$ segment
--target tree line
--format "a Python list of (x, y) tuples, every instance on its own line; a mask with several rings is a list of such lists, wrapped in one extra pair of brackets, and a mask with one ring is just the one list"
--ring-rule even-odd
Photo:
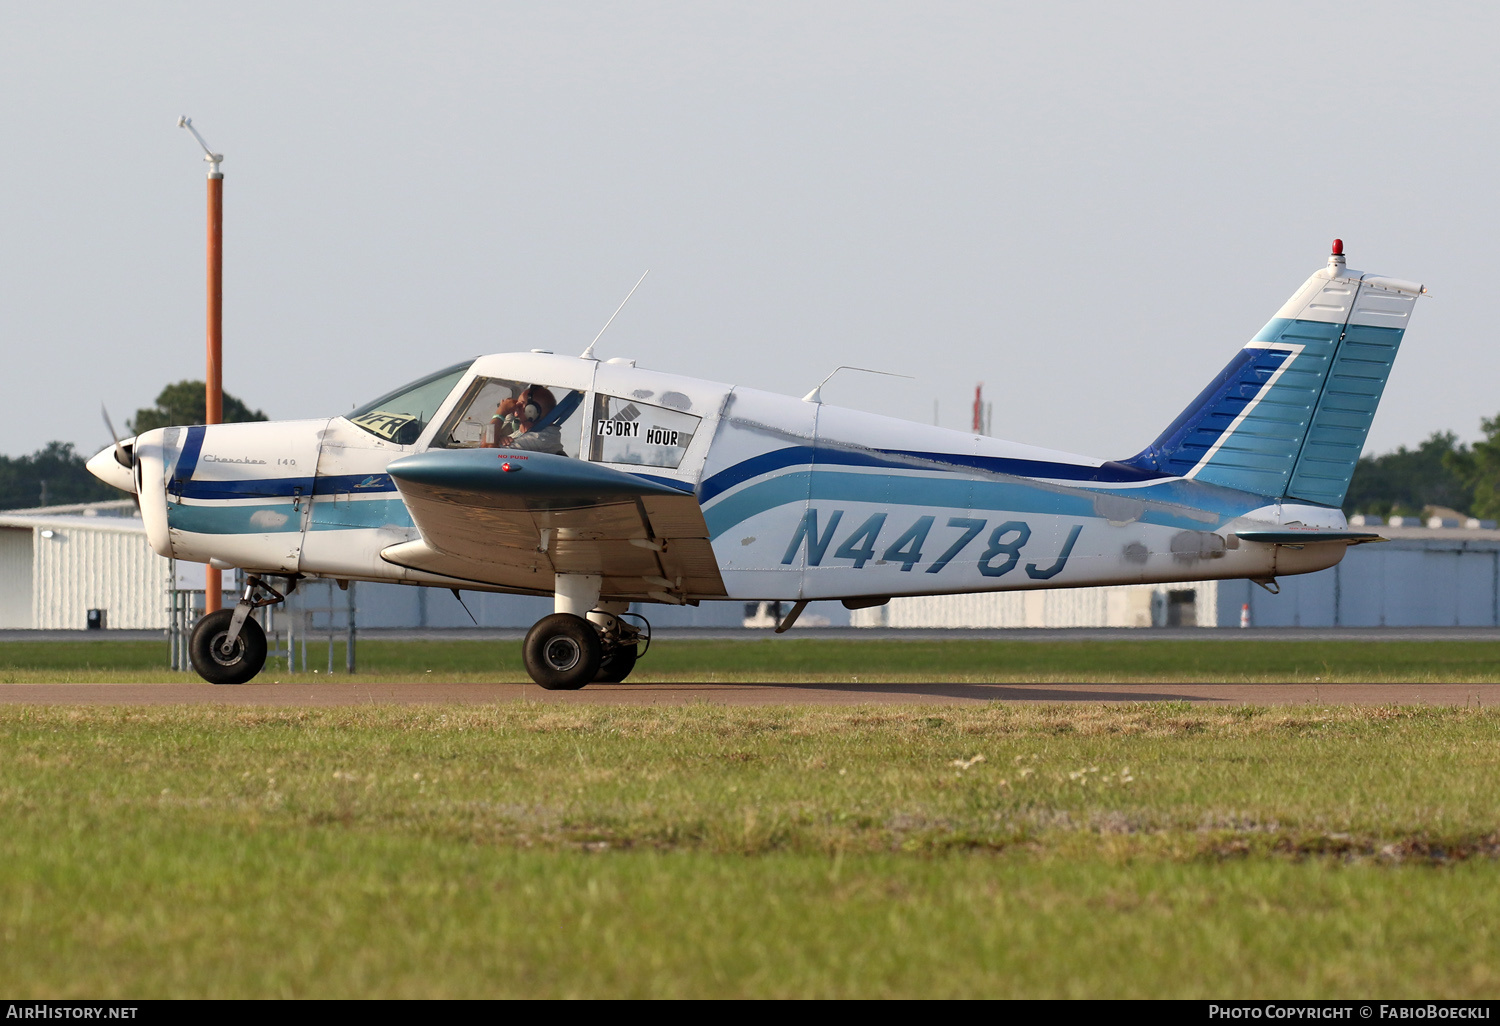
[(1390, 453), (1359, 459), (1344, 506), (1346, 514), (1420, 516), (1426, 506), (1442, 506), (1481, 519), (1500, 519), (1500, 414), (1493, 418), (1481, 420), (1482, 439), (1471, 446), (1459, 442), (1453, 432), (1436, 432), (1413, 450), (1403, 446)]
[[(0, 509), (15, 509), (123, 499), (124, 493), (100, 481), (86, 470), (86, 459), (93, 454), (78, 454), (73, 443), (52, 441), (35, 453), (18, 457), (0, 456)], [(204, 382), (187, 380), (167, 385), (158, 396), (153, 406), (140, 409), (126, 423), (127, 433), (133, 436), (158, 427), (200, 424), (207, 418)], [(237, 398), (225, 392), (223, 404), (223, 421), (228, 422), (264, 421), (268, 419), (262, 410), (252, 410)]]
[[(1481, 420), (1482, 439), (1471, 446), (1460, 442), (1452, 432), (1437, 432), (1413, 449), (1400, 446), (1395, 451), (1359, 459), (1344, 505), (1345, 513), (1418, 516), (1429, 506), (1447, 507), (1469, 516), (1500, 520), (1500, 417)], [(75, 452), (73, 444), (53, 441), (34, 454), (13, 458), (0, 455), (0, 510), (120, 499), (121, 493), (93, 477), (85, 468), (85, 456)], [(205, 421), (205, 393), (202, 381), (182, 381), (166, 386), (151, 407), (139, 409), (126, 425), (132, 435), (159, 427), (198, 424)], [(265, 421), (265, 414), (224, 393), (224, 422)]]

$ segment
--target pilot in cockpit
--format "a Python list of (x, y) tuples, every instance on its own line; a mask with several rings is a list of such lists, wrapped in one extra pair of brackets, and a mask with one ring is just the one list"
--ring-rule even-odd
[(558, 404), (549, 388), (538, 385), (529, 385), (516, 396), (499, 402), (486, 434), (485, 446), (518, 449), (566, 455), (562, 442), (560, 426), (551, 415)]

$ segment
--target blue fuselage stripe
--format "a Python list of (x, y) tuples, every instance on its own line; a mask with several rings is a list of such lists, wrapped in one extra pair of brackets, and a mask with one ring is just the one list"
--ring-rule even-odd
[[(838, 501), (934, 508), (987, 510), (1109, 520), (1117, 517), (1113, 504), (1132, 503), (1131, 518), (1147, 523), (1192, 530), (1210, 529), (1256, 504), (1255, 497), (1173, 479), (1139, 492), (1095, 491), (1063, 486), (1051, 488), (1041, 483), (1024, 480), (972, 480), (953, 475), (898, 475), (845, 472), (808, 467), (756, 482), (704, 509), (711, 539), (716, 539), (741, 522), (780, 506), (817, 501)], [(1211, 511), (1203, 507), (1210, 504), (1220, 508)]]
[(182, 488), (192, 477), (199, 460), (206, 430), (205, 426), (192, 426), (187, 429), (186, 437), (174, 471), (173, 482), (176, 487), (172, 489), (180, 494)]
[(705, 480), (699, 490), (700, 503), (707, 503), (724, 492), (746, 481), (786, 467), (813, 464), (855, 466), (889, 469), (976, 470), (1009, 476), (1097, 483), (1130, 483), (1162, 479), (1170, 476), (1156, 471), (1115, 463), (1098, 466), (980, 455), (906, 450), (868, 450), (863, 452), (826, 446), (793, 446), (762, 454), (729, 467)]

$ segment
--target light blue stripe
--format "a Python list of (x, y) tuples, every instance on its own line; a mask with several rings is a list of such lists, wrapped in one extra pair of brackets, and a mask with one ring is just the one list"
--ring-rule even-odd
[(1062, 490), (1030, 485), (1019, 481), (977, 481), (954, 476), (895, 476), (869, 471), (845, 472), (799, 469), (753, 484), (705, 509), (705, 518), (712, 540), (757, 514), (785, 505), (804, 505), (809, 501), (842, 501), (913, 507), (965, 509), (1064, 516), (1074, 518), (1105, 519), (1095, 503), (1137, 500), (1148, 505), (1139, 518), (1143, 522), (1192, 530), (1210, 529), (1249, 510), (1257, 500), (1241, 493), (1182, 481), (1165, 482), (1145, 488), (1114, 490)]
[(405, 504), (399, 497), (332, 502), (316, 502), (313, 507), (310, 530), (320, 531), (413, 526), (413, 521)]
[[(213, 502), (201, 505), (168, 504), (168, 520), (170, 528), (193, 533), (217, 535), (268, 534), (296, 533), (301, 530), (302, 516), (288, 500), (269, 504), (235, 505)], [(314, 504), (310, 530), (330, 531), (389, 527), (408, 528), (414, 524), (405, 505), (400, 498), (374, 498), (335, 502), (320, 501)]]
[(290, 502), (280, 501), (274, 504), (232, 505), (217, 503), (205, 505), (168, 504), (168, 524), (173, 529), (192, 533), (221, 535), (240, 534), (272, 534), (295, 533), (301, 530), (301, 514), (293, 511)]

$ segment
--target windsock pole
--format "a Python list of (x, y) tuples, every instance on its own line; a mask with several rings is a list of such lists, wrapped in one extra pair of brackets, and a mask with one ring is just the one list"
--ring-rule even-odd
[[(178, 119), (178, 126), (188, 129), (203, 148), (207, 165), (207, 287), (206, 320), (207, 352), (206, 368), (205, 423), (211, 425), (222, 423), (223, 398), (222, 377), (222, 267), (223, 174), (220, 166), (224, 155), (212, 151), (194, 127), (190, 118), (183, 116)], [(211, 566), (205, 568), (205, 615), (222, 609), (222, 572)]]

